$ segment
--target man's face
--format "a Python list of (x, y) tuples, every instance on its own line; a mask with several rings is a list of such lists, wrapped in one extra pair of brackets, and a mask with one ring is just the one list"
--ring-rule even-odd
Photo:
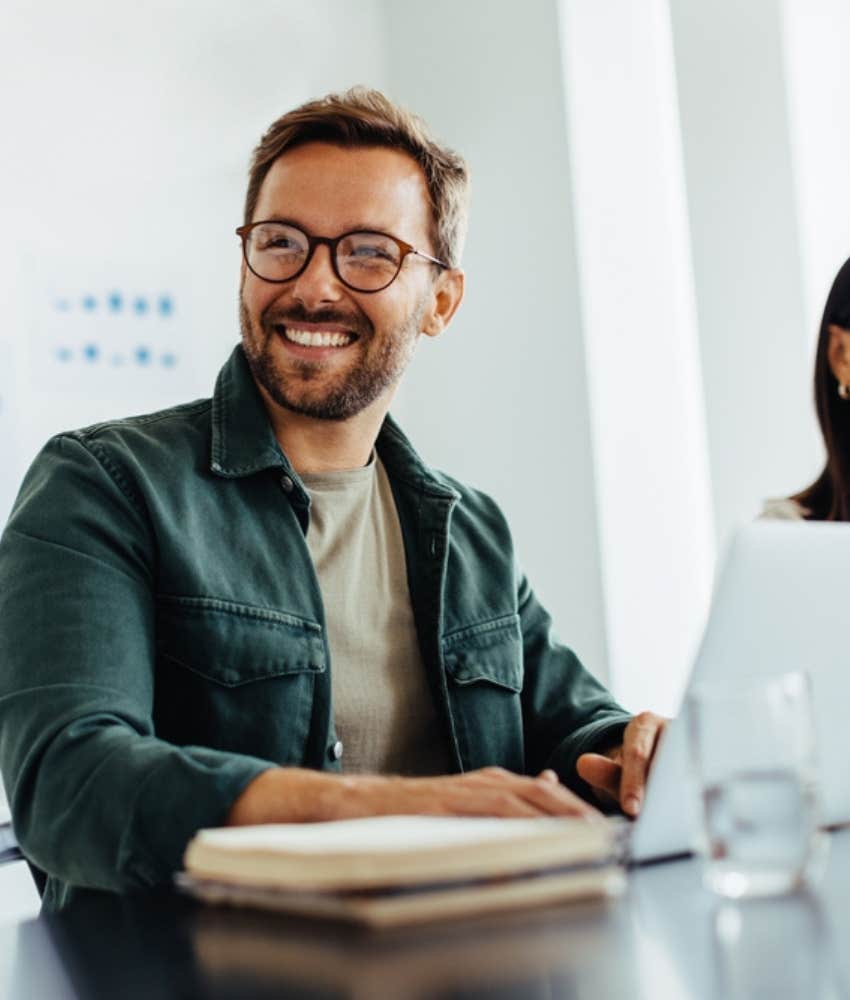
[[(406, 259), (395, 281), (387, 289), (371, 294), (351, 291), (334, 275), (327, 246), (318, 246), (305, 272), (283, 285), (262, 281), (243, 265), (240, 298), (240, 317), (243, 347), (255, 379), (275, 403), (289, 410), (320, 419), (343, 420), (353, 416), (394, 388), (412, 357), (424, 320), (433, 309), (435, 277), (433, 266), (413, 254)], [(385, 231), (433, 255), (429, 234), (430, 208), (425, 177), (410, 155), (387, 148), (344, 148), (322, 143), (310, 143), (287, 152), (274, 162), (262, 185), (252, 221), (284, 219), (315, 236), (333, 237), (352, 230)]]

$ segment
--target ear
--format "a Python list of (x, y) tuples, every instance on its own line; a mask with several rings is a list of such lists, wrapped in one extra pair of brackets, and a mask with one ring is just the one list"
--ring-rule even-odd
[(829, 364), (833, 374), (840, 384), (850, 386), (850, 331), (831, 323), (827, 328), (829, 333), (828, 356)]
[(465, 274), (460, 268), (452, 268), (441, 272), (434, 284), (429, 305), (421, 319), (421, 333), (431, 337), (436, 337), (447, 327), (462, 301), (465, 285)]

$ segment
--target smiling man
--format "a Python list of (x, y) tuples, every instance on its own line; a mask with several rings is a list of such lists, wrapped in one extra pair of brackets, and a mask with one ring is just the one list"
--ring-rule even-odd
[(86, 888), (121, 890), (168, 881), (198, 827), (403, 813), (517, 816), (587, 814), (605, 800), (636, 816), (662, 720), (647, 712), (631, 720), (551, 632), (549, 618), (516, 565), (506, 520), (491, 499), (426, 466), (387, 412), (421, 336), (436, 337), (448, 326), (464, 295), (460, 258), (469, 181), (463, 160), (431, 139), (423, 123), (376, 92), (358, 89), (305, 104), (274, 122), (254, 152), (246, 202), (240, 294), (241, 342), (221, 371), (212, 399), (64, 434), (49, 442), (28, 473), (0, 546), (0, 758), (20, 842), (30, 860), (48, 874), (46, 903), (59, 907)]

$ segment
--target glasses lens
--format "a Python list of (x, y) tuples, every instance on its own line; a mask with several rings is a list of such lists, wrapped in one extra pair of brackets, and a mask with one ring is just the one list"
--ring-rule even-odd
[(309, 245), (306, 235), (296, 228), (280, 223), (262, 223), (251, 230), (246, 243), (247, 261), (252, 270), (261, 277), (271, 281), (285, 280), (296, 274), (302, 267), (309, 251)]
[(401, 250), (393, 239), (383, 234), (370, 232), (358, 232), (346, 235), (338, 244), (336, 254), (337, 268), (342, 279), (353, 288), (364, 291), (378, 290), (391, 283), (399, 271), (402, 260)]

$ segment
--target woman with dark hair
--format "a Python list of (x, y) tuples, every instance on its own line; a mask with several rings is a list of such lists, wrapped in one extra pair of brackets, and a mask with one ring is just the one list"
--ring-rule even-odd
[(763, 513), (765, 517), (836, 521), (850, 521), (850, 258), (839, 269), (828, 296), (821, 324), (816, 357), (814, 379), (816, 409), (827, 453), (826, 464), (821, 474), (810, 486), (789, 498), (767, 502)]

